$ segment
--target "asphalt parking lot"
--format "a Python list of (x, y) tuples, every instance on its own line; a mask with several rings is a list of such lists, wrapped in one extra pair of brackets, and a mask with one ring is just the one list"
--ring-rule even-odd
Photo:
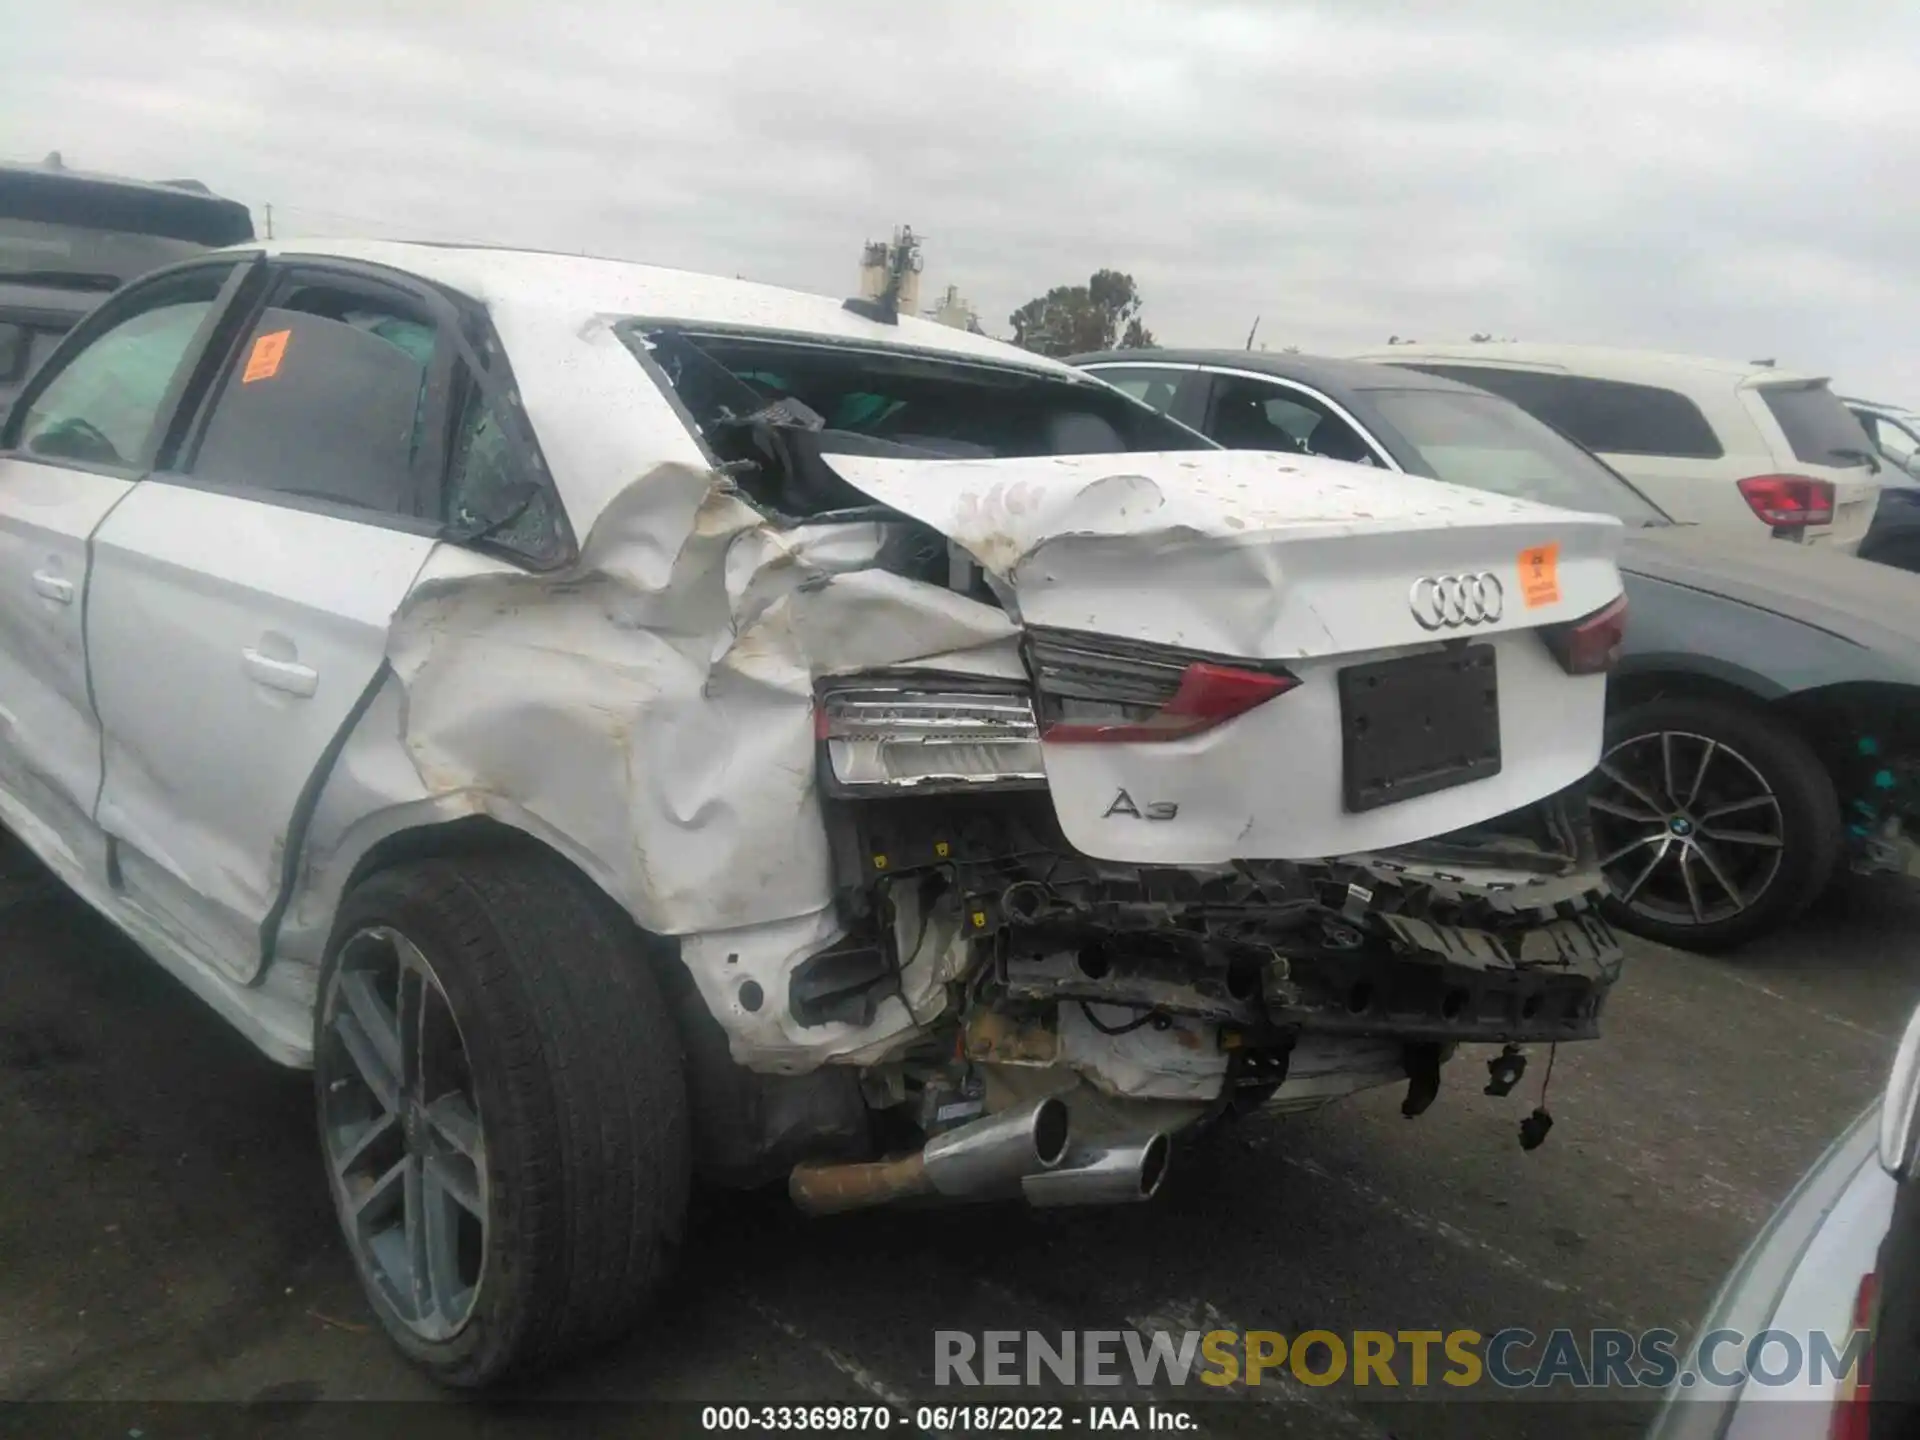
[[(1562, 1052), (1551, 1086), (1554, 1133), (1541, 1151), (1522, 1153), (1515, 1128), (1538, 1094), (1539, 1064), (1510, 1099), (1484, 1099), (1479, 1055), (1449, 1067), (1439, 1102), (1419, 1121), (1402, 1120), (1394, 1091), (1301, 1117), (1250, 1120), (1177, 1168), (1155, 1205), (1061, 1215), (988, 1208), (803, 1220), (775, 1194), (703, 1201), (687, 1265), (658, 1322), (616, 1351), (552, 1384), (553, 1397), (769, 1404), (953, 1398), (932, 1388), (934, 1330), (1238, 1327), (1305, 1330), (1689, 1326), (1755, 1229), (1829, 1140), (1877, 1091), (1905, 1014), (1920, 992), (1920, 887), (1853, 886), (1811, 918), (1735, 962), (1637, 947), (1600, 1043)], [(277, 1422), (297, 1430), (330, 1400), (434, 1398), (371, 1328), (320, 1184), (306, 1076), (276, 1070), (78, 902), (29, 877), (0, 894), (0, 1400), (119, 1400), (136, 1419), (187, 1399), (270, 1403)], [(1280, 1385), (1204, 1411), (1206, 1427), (1277, 1434), (1423, 1437), (1542, 1434), (1544, 1411), (1498, 1402), (1352, 1404), (1353, 1392)], [(1558, 1439), (1635, 1432), (1646, 1409), (1566, 1404), (1551, 1414)], [(1085, 1392), (1057, 1397), (1074, 1403), (1150, 1397)], [(55, 1424), (65, 1410), (7, 1406)]]

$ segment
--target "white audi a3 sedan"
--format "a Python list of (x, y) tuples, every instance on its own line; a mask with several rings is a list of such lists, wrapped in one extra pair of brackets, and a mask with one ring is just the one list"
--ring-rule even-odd
[(313, 1068), (326, 1179), (374, 1313), (404, 1352), (447, 1384), (479, 1386), (619, 1332), (645, 1307), (681, 1238), (691, 1183), (784, 1183), (813, 1212), (940, 1195), (1054, 1205), (1144, 1200), (1160, 1185), (1172, 1135), (1254, 1106), (1301, 1108), (1390, 1082), (1425, 1109), (1457, 1044), (1571, 1042), (1595, 1037), (1620, 950), (1587, 903), (1598, 876), (1576, 789), (1600, 753), (1604, 688), (1623, 625), (1617, 521), (1310, 457), (1225, 451), (1093, 377), (998, 342), (855, 303), (631, 264), (503, 251), (363, 242), (221, 251), (147, 276), (106, 300), (36, 372), (0, 432), (0, 819), (70, 886), (278, 1062)]

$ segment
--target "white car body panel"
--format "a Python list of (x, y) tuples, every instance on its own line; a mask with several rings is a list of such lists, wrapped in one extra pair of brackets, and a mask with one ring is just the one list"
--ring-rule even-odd
[[(1135, 634), (1223, 652), (1286, 658), (1306, 683), (1218, 735), (1047, 761), (1063, 810), (1136, 771), (1193, 785), (1194, 820), (1173, 845), (1127, 851), (1194, 863), (1235, 854), (1320, 856), (1444, 832), (1553, 793), (1598, 758), (1604, 684), (1565, 675), (1527, 626), (1578, 619), (1619, 595), (1616, 522), (1326, 461), (1275, 487), (1257, 472), (1274, 458), (1221, 452), (1004, 463), (963, 516), (959, 491), (931, 498), (910, 474), (844, 465), (849, 480), (908, 512), (951, 501), (935, 524), (1009, 577), (1017, 614), (879, 565), (880, 527), (869, 522), (782, 528), (740, 496), (685, 424), (680, 408), (611, 328), (632, 315), (830, 337), (1024, 368), (1095, 385), (1067, 366), (925, 321), (882, 326), (845, 311), (835, 300), (608, 261), (382, 244), (280, 244), (279, 251), (384, 263), (473, 296), (489, 310), (579, 545), (578, 559), (554, 573), (532, 573), (397, 529), (362, 526), (277, 504), (148, 481), (101, 528), (96, 544), (94, 659), (109, 745), (99, 823), (121, 846), (122, 900), (95, 874), (78, 887), (277, 1059), (307, 1059), (304, 1009), (333, 915), (356, 872), (390, 838), (421, 825), (487, 816), (535, 837), (581, 867), (644, 928), (672, 939), (736, 1058), (757, 1071), (803, 1073), (831, 1060), (867, 1063), (923, 1030), (966, 943), (901, 909), (902, 994), (880, 1001), (871, 1022), (800, 1025), (782, 1004), (740, 998), (746, 981), (784, 998), (792, 970), (840, 935), (816, 771), (814, 689), (819, 678), (893, 666), (1017, 676), (1022, 622)], [(1528, 611), (1516, 596), (1490, 633), (1501, 652), (1503, 775), (1355, 818), (1330, 814), (1331, 670), (1335, 657), (1410, 651), (1434, 644), (1406, 612), (1410, 582), (1422, 575), (1514, 565), (1522, 548), (1560, 544), (1559, 600)], [(316, 670), (309, 696), (263, 688), (241, 651)], [(302, 790), (314, 789), (311, 822), (289, 832)], [(323, 754), (359, 701), (364, 707), (328, 765)], [(1251, 806), (1245, 776), (1278, 765)], [(39, 812), (22, 794), (0, 795), (0, 806)]]
[(1828, 466), (1798, 459), (1759, 392), (1763, 387), (1818, 381), (1823, 377), (1739, 362), (1605, 347), (1491, 342), (1465, 345), (1407, 344), (1353, 355), (1349, 358), (1387, 364), (1431, 363), (1496, 370), (1525, 370), (1652, 386), (1682, 394), (1696, 405), (1717, 436), (1724, 453), (1716, 459), (1599, 451), (1595, 452), (1678, 521), (1764, 535), (1770, 532), (1736, 489), (1741, 478), (1786, 472), (1831, 481), (1835, 488), (1835, 517), (1829, 525), (1806, 527), (1805, 542), (1853, 552), (1866, 535), (1877, 507), (1882, 482), (1865, 467)]
[[(1855, 1310), (1862, 1277), (1876, 1270), (1880, 1248), (1892, 1222), (1898, 1195), (1897, 1181), (1877, 1160), (1878, 1105), (1860, 1116), (1791, 1192), (1749, 1247), (1698, 1324), (1647, 1440), (1828, 1440), (1841, 1384), (1823, 1358), (1820, 1376), (1814, 1376), (1809, 1337), (1822, 1334), (1837, 1358), (1855, 1337)], [(1743, 1343), (1730, 1339), (1719, 1342), (1708, 1357), (1699, 1353), (1703, 1340), (1719, 1331), (1750, 1338), (1780, 1330), (1802, 1346), (1801, 1365), (1790, 1370), (1783, 1342), (1771, 1342), (1761, 1360), (1773, 1382), (1747, 1376)], [(1735, 1384), (1708, 1383), (1703, 1362)]]
[[(1860, 1166), (1826, 1214), (1804, 1250), (1766, 1326), (1801, 1337), (1824, 1333), (1838, 1349), (1854, 1331), (1854, 1314), (1861, 1278), (1874, 1270), (1879, 1244), (1892, 1222), (1898, 1186), (1892, 1176), (1870, 1158)], [(1824, 1417), (1840, 1391), (1840, 1379), (1824, 1370), (1817, 1378), (1810, 1363), (1786, 1380), (1769, 1383), (1750, 1378), (1738, 1393), (1741, 1409), (1728, 1432), (1729, 1440), (1758, 1440), (1761, 1436), (1782, 1434), (1778, 1420), (1766, 1418), (1762, 1407), (1781, 1402), (1801, 1402), (1808, 1414)], [(1718, 1359), (1723, 1371), (1732, 1357), (1738, 1364), (1739, 1348), (1729, 1345)], [(1778, 1352), (1767, 1357), (1767, 1364), (1781, 1365)], [(1824, 1423), (1813, 1432), (1825, 1435)]]
[(95, 535), (88, 642), (97, 708), (107, 741), (97, 823), (119, 845), (120, 903), (135, 908), (242, 984), (253, 979), (261, 961), (260, 927), (281, 887), (284, 847), (300, 793), (385, 657), (389, 622), (435, 542), (427, 537), (151, 479), (129, 494)]
[(83, 625), (86, 612), (87, 542), (99, 523), (134, 487), (129, 481), (61, 466), (0, 458), (0, 792), (12, 791), (52, 860), (64, 872), (98, 861), (100, 849), (90, 821), (101, 775), (100, 736), (88, 694)]

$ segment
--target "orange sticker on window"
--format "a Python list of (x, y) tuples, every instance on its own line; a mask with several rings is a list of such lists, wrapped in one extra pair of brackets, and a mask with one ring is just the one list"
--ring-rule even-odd
[(1525, 549), (1519, 553), (1518, 562), (1523, 603), (1528, 609), (1558, 603), (1561, 597), (1558, 583), (1557, 566), (1559, 546), (1557, 542)]
[(242, 378), (244, 384), (272, 378), (278, 373), (290, 339), (290, 329), (259, 335), (251, 348)]

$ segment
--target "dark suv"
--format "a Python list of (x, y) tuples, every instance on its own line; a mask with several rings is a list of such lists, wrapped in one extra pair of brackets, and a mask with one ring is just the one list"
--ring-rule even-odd
[(254, 239), (250, 211), (239, 202), (214, 195), (200, 181), (178, 180), (155, 183), (69, 170), (53, 155), (37, 166), (0, 165), (0, 413), (53, 344), (108, 293), (140, 274), (207, 249)]

